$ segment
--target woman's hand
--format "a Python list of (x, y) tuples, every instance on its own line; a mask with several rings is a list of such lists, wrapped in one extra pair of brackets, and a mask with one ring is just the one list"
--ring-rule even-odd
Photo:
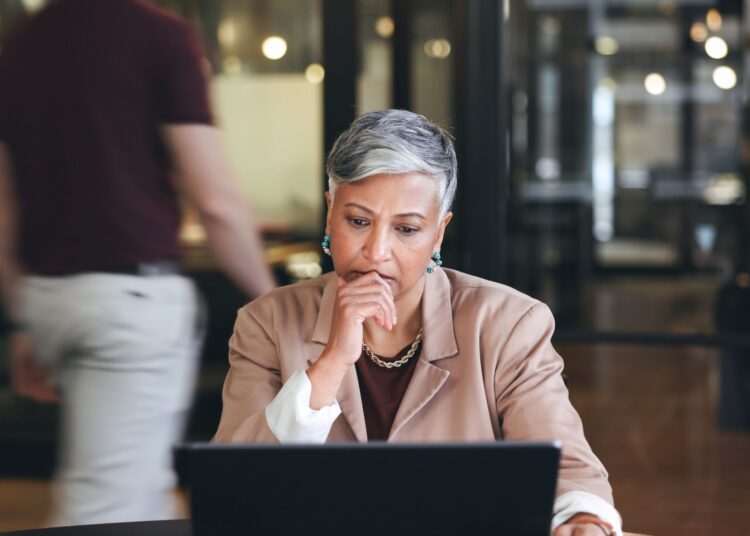
[(347, 283), (339, 277), (339, 286), (334, 307), (331, 330), (327, 347), (323, 353), (338, 361), (343, 365), (353, 365), (361, 355), (363, 339), (363, 324), (367, 319), (372, 317), (379, 326), (389, 331), (395, 326), (397, 320), (396, 309), (391, 289), (382, 277), (375, 272), (369, 272)]
[(359, 358), (362, 352), (363, 334), (363, 324), (369, 318), (373, 318), (376, 323), (383, 328), (390, 331), (397, 322), (396, 309), (391, 288), (377, 272), (369, 272), (347, 283), (339, 277), (336, 301), (334, 307), (331, 329), (328, 343), (321, 356), (306, 372), (312, 384), (310, 407), (315, 410), (332, 403), (347, 371)]

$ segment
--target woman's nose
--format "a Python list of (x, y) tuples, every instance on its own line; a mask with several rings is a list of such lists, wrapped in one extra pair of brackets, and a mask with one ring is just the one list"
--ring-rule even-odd
[(390, 252), (390, 246), (388, 234), (386, 232), (374, 229), (368, 237), (367, 243), (365, 245), (364, 251), (366, 258), (372, 262), (381, 262), (388, 259)]

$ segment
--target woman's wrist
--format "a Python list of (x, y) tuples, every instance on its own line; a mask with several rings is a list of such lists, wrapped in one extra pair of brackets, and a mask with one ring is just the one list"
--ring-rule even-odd
[(340, 358), (337, 354), (327, 349), (325, 349), (317, 360), (312, 364), (310, 368), (317, 368), (325, 370), (327, 374), (343, 377), (352, 365), (348, 360)]
[(325, 352), (307, 369), (307, 374), (312, 386), (312, 390), (310, 398), (310, 408), (316, 410), (334, 403), (336, 395), (345, 376), (351, 366), (336, 358), (331, 354)]

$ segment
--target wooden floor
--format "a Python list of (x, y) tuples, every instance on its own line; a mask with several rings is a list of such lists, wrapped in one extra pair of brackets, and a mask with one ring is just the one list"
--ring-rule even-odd
[(594, 350), (567, 345), (558, 349), (567, 356), (572, 401), (582, 416), (589, 442), (609, 470), (617, 507), (622, 516), (626, 530), (656, 535), (750, 535), (750, 434), (719, 432), (715, 425), (717, 353), (705, 350), (689, 349), (680, 351), (649, 347), (604, 347)]
[(14, 480), (2, 479), (0, 483), (0, 531), (18, 530), (42, 527), (51, 506), (51, 487), (48, 482), (32, 480)]
[[(656, 346), (557, 345), (565, 360), (570, 380), (571, 399), (581, 414), (589, 441), (609, 470), (617, 507), (623, 517), (625, 530), (656, 535), (695, 535), (750, 536), (750, 433), (730, 433), (718, 431), (716, 424), (719, 376), (719, 351), (705, 348), (672, 348)], [(588, 289), (589, 323), (594, 329), (682, 333), (714, 331), (716, 282), (700, 279), (608, 282)]]
[[(671, 348), (647, 346), (605, 346), (564, 344), (557, 347), (565, 359), (572, 399), (581, 414), (590, 443), (609, 470), (617, 507), (622, 514), (626, 530), (655, 536), (692, 535), (750, 536), (750, 434), (719, 432), (715, 424), (718, 377), (718, 352), (700, 348)], [(590, 290), (591, 324), (601, 329), (633, 329), (685, 331), (711, 329), (713, 286), (689, 281), (666, 287), (663, 283), (611, 284)], [(51, 492), (48, 482), (0, 480), (0, 531), (40, 526), (49, 510)]]

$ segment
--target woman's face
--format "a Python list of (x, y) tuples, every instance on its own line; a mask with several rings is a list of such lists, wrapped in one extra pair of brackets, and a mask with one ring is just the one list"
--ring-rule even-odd
[(350, 281), (366, 273), (376, 271), (390, 286), (396, 299), (418, 287), (434, 252), (439, 251), (445, 227), (452, 217), (450, 212), (439, 221), (439, 207), (438, 186), (435, 180), (422, 174), (408, 173), (393, 175), (375, 175), (360, 181), (338, 185), (333, 202), (327, 192), (328, 211), (326, 231), (330, 236), (330, 247), (336, 273), (346, 281)]

